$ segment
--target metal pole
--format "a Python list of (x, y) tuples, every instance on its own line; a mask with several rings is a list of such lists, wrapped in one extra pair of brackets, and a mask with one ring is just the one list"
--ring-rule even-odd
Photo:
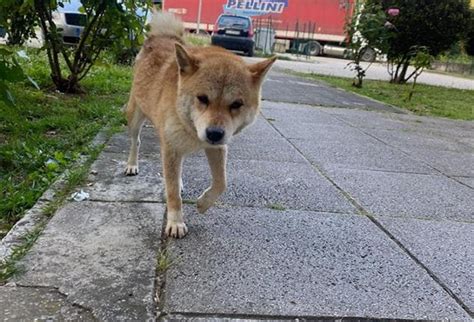
[(199, 0), (198, 9), (197, 23), (196, 34), (198, 34), (199, 36), (200, 30), (201, 13), (202, 9), (202, 0)]

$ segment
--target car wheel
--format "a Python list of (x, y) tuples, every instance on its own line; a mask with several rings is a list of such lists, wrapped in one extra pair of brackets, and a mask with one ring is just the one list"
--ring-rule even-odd
[(375, 50), (369, 47), (366, 47), (362, 49), (361, 56), (360, 56), (362, 61), (367, 62), (374, 62), (376, 58), (376, 54)]
[(251, 47), (247, 52), (247, 56), (249, 57), (253, 57), (254, 55), (254, 47)]

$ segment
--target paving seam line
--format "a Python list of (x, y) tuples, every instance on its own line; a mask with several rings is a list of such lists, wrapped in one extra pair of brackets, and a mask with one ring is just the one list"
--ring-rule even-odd
[(154, 294), (153, 298), (155, 303), (155, 310), (154, 314), (157, 320), (167, 315), (164, 311), (165, 300), (166, 284), (167, 270), (161, 271), (158, 270), (158, 263), (159, 257), (163, 254), (167, 253), (170, 243), (170, 239), (166, 235), (167, 212), (168, 211), (166, 206), (163, 214), (162, 225), (162, 230), (160, 238), (160, 243), (159, 252), (156, 257), (155, 273), (154, 286)]
[[(43, 196), (49, 195), (53, 195), (60, 190), (66, 182), (68, 173), (70, 169), (81, 167), (90, 161), (90, 157), (82, 156), (60, 175), (38, 199), (34, 206), (25, 212), (25, 214), (10, 230), (2, 239), (0, 242), (0, 263), (7, 262), (15, 248), (23, 244), (24, 237), (42, 223), (47, 223), (50, 218), (42, 214), (55, 199), (51, 200)], [(104, 144), (108, 141), (109, 137), (107, 133), (110, 127), (106, 127), (97, 134), (87, 148), (94, 149)]]
[[(458, 183), (470, 189), (474, 190), (474, 188), (463, 182), (456, 179), (459, 176), (449, 175), (438, 169), (427, 162), (423, 160), (417, 158), (411, 154), (402, 150), (399, 148), (388, 143), (374, 135), (361, 129), (357, 127), (345, 120), (340, 118), (336, 115), (331, 115), (333, 114), (325, 113), (344, 123), (362, 133), (370, 137), (399, 152), (413, 160), (419, 162), (424, 165), (436, 171), (441, 175)], [(321, 112), (326, 113), (324, 112), (324, 111)], [(388, 172), (390, 171), (385, 171)]]
[(449, 296), (455, 300), (457, 304), (473, 318), (474, 318), (474, 314), (464, 302), (446, 285), (426, 266), (412, 253), (393, 235), (388, 230), (384, 228), (382, 224), (376, 220), (374, 216), (361, 205), (348, 193), (338, 186), (336, 182), (329, 177), (319, 166), (307, 159), (305, 155), (274, 126), (271, 122), (267, 121), (277, 133), (287, 141), (310, 165), (316, 172), (328, 180), (338, 191), (342, 193), (345, 198), (355, 207), (360, 214), (365, 216), (377, 227), (394, 242), (399, 246), (402, 251), (406, 254), (436, 282)]
[(123, 203), (128, 204), (126, 203), (131, 203), (154, 204), (166, 204), (166, 201), (162, 201), (144, 200), (112, 200), (94, 199), (93, 198), (84, 200), (85, 201), (95, 202), (100, 203), (98, 202), (105, 203)]
[[(221, 313), (211, 313), (189, 312), (172, 312), (162, 316), (159, 318), (164, 319), (168, 318), (179, 320), (185, 320), (194, 318), (213, 319), (230, 319), (249, 320), (276, 321), (317, 321), (321, 320), (338, 321), (354, 320), (359, 321), (394, 321), (394, 319), (386, 319), (366, 317), (331, 316), (309, 316), (305, 315), (299, 316), (266, 315), (243, 314)], [(414, 321), (411, 319), (396, 319), (396, 321)]]

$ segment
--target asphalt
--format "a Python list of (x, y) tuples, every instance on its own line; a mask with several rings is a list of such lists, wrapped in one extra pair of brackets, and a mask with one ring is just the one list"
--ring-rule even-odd
[(474, 123), (402, 114), (399, 110), (313, 82), (273, 72), (264, 86), (262, 112), (255, 124), (233, 140), (230, 146), (228, 171), (229, 189), (206, 215), (198, 215), (193, 202), (210, 181), (208, 166), (202, 153), (190, 156), (184, 163), (185, 215), (190, 233), (182, 240), (165, 239), (162, 233), (165, 211), (158, 142), (151, 126), (144, 127), (139, 177), (127, 177), (122, 174), (127, 156), (127, 131), (114, 135), (92, 167), (87, 183), (81, 188), (89, 193), (89, 199), (81, 202), (68, 201), (52, 218), (34, 246), (19, 264), (24, 271), (0, 289), (0, 318), (4, 320), (97, 320), (104, 321), (161, 319), (171, 321), (311, 320), (321, 318), (468, 320), (473, 319), (474, 223)]
[[(350, 60), (320, 56), (316, 57), (312, 57), (288, 55), (292, 61), (286, 60), (278, 60), (275, 64), (275, 69), (288, 70), (295, 72), (312, 73), (349, 78), (354, 78), (354, 72), (348, 66)], [(421, 83), (429, 85), (471, 90), (474, 90), (474, 80), (471, 75), (465, 76), (457, 76), (450, 74), (445, 74), (433, 71), (426, 70), (417, 78), (417, 83)], [(381, 63), (377, 62), (372, 64), (362, 62), (361, 66), (366, 69), (366, 75), (365, 79), (390, 81), (390, 77), (387, 70), (387, 65), (385, 62)], [(413, 72), (413, 68), (409, 66), (408, 73)], [(253, 60), (257, 60), (257, 58), (250, 58)], [(412, 78), (409, 82), (413, 82)]]

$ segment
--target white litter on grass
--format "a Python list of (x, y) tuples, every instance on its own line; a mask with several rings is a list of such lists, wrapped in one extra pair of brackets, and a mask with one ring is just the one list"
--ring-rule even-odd
[(86, 200), (89, 198), (89, 193), (85, 192), (81, 189), (79, 192), (75, 192), (71, 195), (71, 199), (78, 202)]
[(23, 50), (21, 50), (17, 52), (17, 55), (22, 58), (25, 59), (29, 59), (29, 58), (25, 51)]

